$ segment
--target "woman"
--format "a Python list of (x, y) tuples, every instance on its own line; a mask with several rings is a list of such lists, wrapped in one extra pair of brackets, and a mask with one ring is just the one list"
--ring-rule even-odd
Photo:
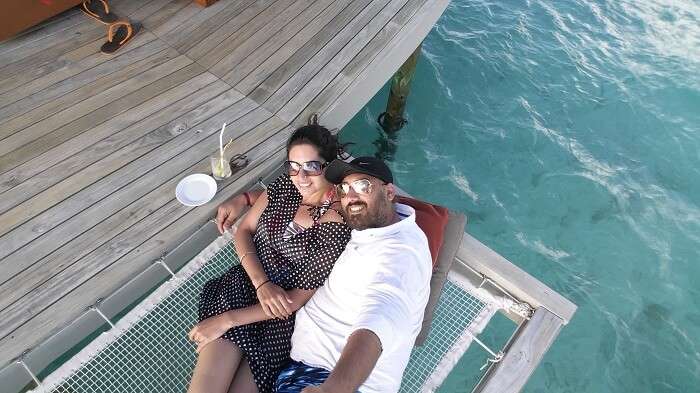
[[(349, 240), (350, 230), (338, 212), (339, 204), (334, 188), (323, 176), (326, 165), (335, 158), (341, 150), (335, 137), (324, 127), (314, 124), (297, 129), (287, 143), (288, 160), (285, 164), (285, 173), (272, 183), (256, 201), (238, 228), (235, 237), (236, 248), (241, 264), (232, 268), (222, 276), (206, 284), (201, 295), (199, 309), (199, 322), (188, 335), (197, 345), (198, 359), (188, 392), (270, 392), (279, 370), (288, 360), (294, 323), (294, 314), (324, 282), (336, 260)], [(220, 211), (217, 219), (221, 231), (230, 215)], [(233, 204), (240, 204), (241, 196), (237, 196)], [(244, 199), (250, 201), (248, 194), (243, 194)]]

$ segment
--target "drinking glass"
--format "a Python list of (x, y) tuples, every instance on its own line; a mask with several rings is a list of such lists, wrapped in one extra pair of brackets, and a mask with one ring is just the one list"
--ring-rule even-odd
[(225, 156), (221, 156), (218, 152), (216, 154), (210, 157), (212, 172), (213, 177), (217, 180), (222, 180), (227, 178), (231, 176), (232, 172), (230, 164), (228, 160)]

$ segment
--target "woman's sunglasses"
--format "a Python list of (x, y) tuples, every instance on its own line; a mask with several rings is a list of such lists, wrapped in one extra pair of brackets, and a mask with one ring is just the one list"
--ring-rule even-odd
[(306, 174), (308, 176), (317, 176), (322, 174), (324, 169), (327, 165), (326, 163), (322, 163), (319, 161), (309, 161), (301, 163), (293, 161), (285, 161), (283, 165), (284, 165), (284, 169), (289, 176), (296, 176), (302, 169)]
[(349, 183), (344, 182), (336, 186), (339, 197), (343, 198), (348, 194), (351, 188), (357, 193), (366, 195), (371, 193), (373, 189), (372, 183), (367, 179), (359, 179)]

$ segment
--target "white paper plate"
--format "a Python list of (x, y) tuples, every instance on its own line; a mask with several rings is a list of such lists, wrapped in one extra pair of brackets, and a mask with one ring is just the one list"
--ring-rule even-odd
[(210, 201), (216, 193), (217, 189), (216, 181), (210, 176), (203, 174), (192, 174), (182, 179), (178, 184), (175, 191), (176, 197), (183, 205), (190, 206), (200, 206)]

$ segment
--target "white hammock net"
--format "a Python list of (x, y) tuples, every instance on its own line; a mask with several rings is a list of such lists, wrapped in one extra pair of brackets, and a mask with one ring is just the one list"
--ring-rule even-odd
[[(89, 392), (129, 393), (148, 392), (186, 392), (196, 359), (195, 346), (187, 340), (186, 334), (197, 321), (197, 300), (202, 287), (209, 280), (220, 275), (238, 262), (230, 237), (220, 237), (193, 259), (172, 278), (157, 289), (116, 323), (114, 327), (102, 334), (45, 379), (34, 391), (70, 393)], [(472, 336), (480, 333), (499, 307), (486, 296), (479, 296), (479, 290), (451, 272), (435, 312), (431, 333), (423, 346), (415, 348), (403, 379), (401, 392), (415, 392), (434, 391), (443, 381), (472, 341)]]

